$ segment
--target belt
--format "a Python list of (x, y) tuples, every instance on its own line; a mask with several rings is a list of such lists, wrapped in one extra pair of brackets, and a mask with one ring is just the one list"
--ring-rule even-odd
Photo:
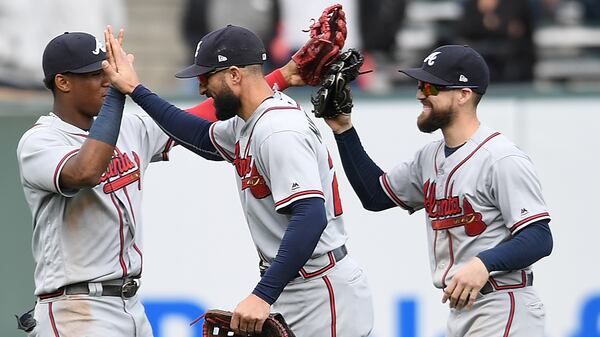
[[(334, 259), (336, 263), (342, 260), (348, 253), (347, 249), (345, 245), (343, 245), (329, 252), (332, 254)], [(266, 272), (268, 268), (268, 267), (261, 264), (260, 269), (260, 275), (262, 278)], [(303, 276), (300, 272), (295, 276), (298, 277), (303, 277)]]
[(140, 286), (136, 279), (131, 279), (120, 279), (101, 282), (82, 282), (64, 286), (58, 289), (56, 292), (45, 294), (38, 296), (41, 300), (57, 297), (64, 294), (69, 295), (79, 295), (79, 294), (95, 296), (112, 296), (126, 298), (130, 298), (134, 296)]
[(523, 282), (519, 284), (505, 285), (498, 285), (491, 277), (480, 290), (481, 295), (486, 295), (495, 291), (502, 290), (518, 289), (533, 285), (533, 273), (524, 273), (524, 278)]

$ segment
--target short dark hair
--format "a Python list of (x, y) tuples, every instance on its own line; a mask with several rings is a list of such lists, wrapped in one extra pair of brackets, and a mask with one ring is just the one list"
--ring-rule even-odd
[(50, 90), (53, 94), (55, 91), (55, 76), (57, 75), (51, 75), (53, 76), (48, 76), (43, 79), (43, 82), (46, 88)]
[(483, 96), (483, 95), (473, 91), (473, 93), (472, 91), (474, 97), (473, 98), (473, 103), (475, 107), (477, 107)]

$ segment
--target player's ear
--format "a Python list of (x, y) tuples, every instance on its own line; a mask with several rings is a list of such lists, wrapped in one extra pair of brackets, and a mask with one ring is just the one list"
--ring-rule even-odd
[(473, 97), (474, 92), (469, 88), (463, 88), (458, 92), (460, 93), (459, 100), (459, 104), (461, 105), (465, 105), (469, 102), (470, 102)]
[(68, 77), (63, 74), (58, 74), (54, 76), (54, 81), (55, 87), (56, 89), (62, 92), (70, 92), (71, 90), (71, 84), (72, 84)]
[(242, 75), (242, 69), (236, 66), (231, 66), (229, 69), (228, 73), (225, 74), (226, 77), (230, 77), (228, 79), (232, 85), (239, 85), (241, 81)]

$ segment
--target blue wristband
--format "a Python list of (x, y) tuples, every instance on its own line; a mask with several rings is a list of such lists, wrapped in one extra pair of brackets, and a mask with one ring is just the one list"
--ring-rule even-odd
[(125, 102), (125, 95), (111, 87), (98, 115), (92, 125), (88, 137), (101, 141), (113, 146), (116, 145), (120, 129), (122, 115)]

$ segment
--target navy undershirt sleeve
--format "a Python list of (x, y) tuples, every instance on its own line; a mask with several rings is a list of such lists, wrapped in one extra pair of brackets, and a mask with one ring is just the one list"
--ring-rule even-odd
[(543, 257), (550, 255), (553, 247), (553, 240), (549, 225), (549, 219), (544, 219), (531, 224), (519, 231), (515, 236), (493, 248), (483, 251), (477, 255), (485, 265), (489, 272), (496, 271), (501, 271), (518, 270), (529, 266)]
[(324, 202), (322, 198), (309, 198), (296, 201), (290, 205), (291, 217), (276, 256), (272, 263), (254, 290), (254, 294), (270, 304), (275, 302), (287, 284), (298, 275), (300, 269), (308, 260), (312, 254), (327, 224), (327, 221)]
[(104, 101), (99, 113), (92, 125), (89, 132), (88, 137), (101, 141), (110, 145), (115, 146), (118, 138), (125, 101), (125, 95), (111, 87), (108, 92), (108, 94)]
[(384, 173), (368, 155), (364, 149), (355, 128), (354, 127), (335, 136), (343, 167), (350, 183), (365, 209), (372, 211), (380, 211), (397, 206), (387, 195), (381, 186), (378, 178)]
[(219, 154), (212, 143), (209, 136), (209, 130), (212, 123), (197, 116), (188, 113), (171, 104), (140, 84), (135, 89), (130, 96), (140, 107), (148, 113), (164, 131), (178, 143), (190, 150), (206, 159), (218, 161), (223, 159)]

